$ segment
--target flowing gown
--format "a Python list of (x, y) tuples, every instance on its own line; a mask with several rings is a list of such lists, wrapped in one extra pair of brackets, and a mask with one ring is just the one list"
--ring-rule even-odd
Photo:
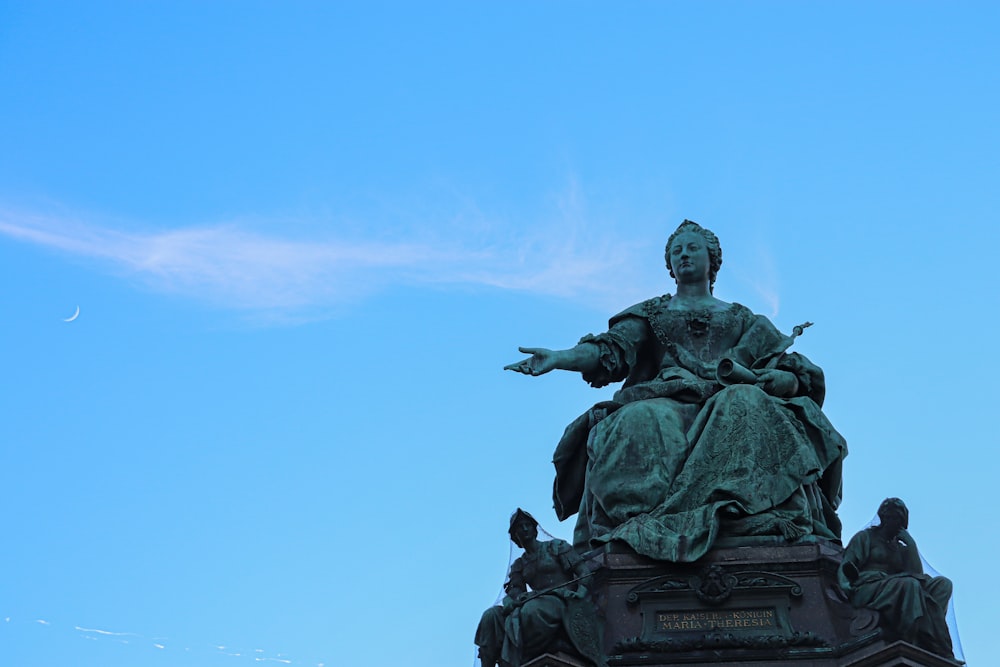
[[(612, 318), (607, 333), (582, 338), (600, 348), (600, 368), (583, 378), (596, 387), (625, 380), (613, 401), (600, 403), (569, 425), (555, 452), (554, 502), (560, 520), (578, 512), (574, 541), (579, 549), (614, 540), (628, 543), (636, 552), (661, 560), (689, 562), (706, 553), (720, 537), (773, 535), (792, 542), (808, 535), (839, 539), (841, 527), (835, 511), (841, 496), (841, 467), (847, 445), (820, 410), (826, 389), (822, 371), (800, 354), (786, 352), (793, 339), (780, 333), (769, 320), (736, 303), (722, 310), (669, 310), (669, 295), (640, 303)], [(722, 385), (717, 378), (718, 363), (725, 357), (754, 370), (775, 369), (793, 372), (800, 383), (797, 395), (786, 399), (771, 396), (753, 384)]]

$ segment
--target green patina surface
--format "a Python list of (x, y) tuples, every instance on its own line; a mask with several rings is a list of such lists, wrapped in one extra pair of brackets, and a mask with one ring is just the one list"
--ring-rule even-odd
[(878, 512), (880, 523), (857, 533), (847, 545), (839, 572), (840, 583), (854, 605), (879, 611), (881, 624), (890, 638), (898, 638), (948, 658), (953, 657), (953, 647), (946, 621), (947, 606), (952, 592), (952, 582), (943, 576), (932, 577), (924, 573), (916, 542), (908, 532), (908, 509), (899, 498), (887, 498), (881, 505)]
[(845, 441), (821, 412), (826, 387), (821, 369), (789, 349), (801, 326), (790, 336), (780, 333), (768, 319), (738, 304), (724, 302), (713, 295), (713, 288), (723, 257), (716, 235), (688, 220), (671, 235), (666, 248), (666, 266), (676, 282), (676, 293), (643, 301), (611, 318), (607, 332), (586, 336), (572, 349), (519, 348), (530, 356), (505, 368), (535, 377), (558, 369), (578, 372), (595, 387), (623, 381), (613, 400), (596, 405), (569, 425), (555, 452), (554, 502), (559, 519), (578, 514), (574, 542), (579, 549), (619, 540), (647, 557), (676, 562), (695, 561), (721, 538), (768, 537), (790, 542), (813, 537), (839, 538), (841, 527), (835, 511), (841, 500), (841, 464), (847, 452)]
[(512, 516), (509, 531), (512, 541), (525, 552), (512, 563), (501, 604), (487, 609), (482, 616), (476, 632), (475, 640), (483, 666), (519, 667), (523, 663), (563, 643), (560, 648), (576, 653), (594, 667), (605, 667), (601, 644), (601, 629), (596, 610), (590, 598), (587, 585), (591, 572), (578, 552), (565, 541), (557, 539), (542, 541), (537, 539), (537, 520), (519, 508)]

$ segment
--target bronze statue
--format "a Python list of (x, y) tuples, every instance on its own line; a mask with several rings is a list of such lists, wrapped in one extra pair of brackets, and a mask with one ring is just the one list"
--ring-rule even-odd
[(511, 518), (509, 531), (512, 541), (526, 552), (512, 563), (502, 603), (485, 611), (476, 632), (475, 640), (483, 667), (515, 667), (543, 653), (562, 649), (577, 653), (596, 667), (604, 667), (605, 663), (601, 650), (600, 628), (595, 608), (588, 598), (586, 582), (591, 575), (581, 557), (567, 542), (557, 539), (538, 541), (538, 522), (528, 513), (519, 508)]
[(943, 576), (932, 577), (924, 573), (916, 543), (908, 532), (908, 510), (901, 499), (889, 498), (881, 503), (878, 512), (880, 523), (856, 534), (847, 546), (839, 572), (840, 583), (854, 606), (879, 611), (881, 625), (889, 638), (903, 640), (948, 658), (953, 658), (952, 642), (945, 618), (952, 591), (952, 582)]
[(572, 349), (519, 348), (531, 356), (505, 368), (535, 377), (558, 369), (578, 372), (594, 387), (625, 381), (612, 401), (600, 403), (569, 425), (556, 450), (555, 507), (560, 520), (579, 512), (574, 541), (580, 549), (614, 540), (624, 542), (641, 554), (668, 561), (693, 561), (706, 553), (720, 536), (773, 536), (790, 542), (808, 536), (839, 538), (841, 527), (835, 511), (841, 499), (841, 465), (847, 445), (820, 410), (826, 390), (822, 371), (800, 354), (787, 352), (795, 336), (782, 335), (768, 319), (741, 305), (714, 298), (713, 285), (723, 259), (717, 236), (696, 223), (685, 220), (669, 238), (665, 256), (667, 269), (676, 282), (676, 293), (647, 300), (611, 317), (607, 333), (586, 336)]

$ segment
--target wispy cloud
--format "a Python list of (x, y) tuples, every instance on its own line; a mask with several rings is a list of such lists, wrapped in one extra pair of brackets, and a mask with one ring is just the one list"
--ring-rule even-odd
[(0, 209), (0, 235), (94, 262), (105, 269), (159, 290), (235, 309), (290, 312), (352, 301), (393, 285), (478, 285), (601, 302), (614, 293), (613, 305), (622, 306), (623, 273), (633, 273), (635, 248), (602, 232), (600, 225), (588, 220), (576, 186), (558, 201), (558, 212), (545, 223), (517, 226), (526, 232), (512, 233), (510, 227), (481, 215), (472, 225), (468, 219), (447, 219), (410, 226), (419, 230), (390, 238), (337, 238), (325, 233), (304, 239), (261, 230), (277, 228), (280, 222), (245, 224), (231, 222), (135, 232), (81, 218)]
[(129, 632), (117, 632), (105, 630), (89, 628), (85, 628), (80, 626), (73, 626), (76, 630), (87, 633), (92, 633), (109, 636), (129, 636), (140, 637), (137, 634)]
[(748, 286), (755, 295), (758, 301), (768, 306), (768, 314), (771, 318), (776, 317), (779, 313), (781, 303), (779, 274), (773, 253), (765, 243), (757, 243), (755, 251), (739, 265), (733, 269), (738, 280)]

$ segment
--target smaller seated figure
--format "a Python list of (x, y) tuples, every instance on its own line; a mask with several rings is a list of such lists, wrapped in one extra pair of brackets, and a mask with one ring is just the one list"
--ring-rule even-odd
[(882, 502), (878, 510), (879, 524), (865, 529), (855, 535), (848, 544), (839, 571), (840, 584), (855, 607), (865, 607), (879, 612), (881, 626), (889, 639), (900, 639), (947, 658), (953, 658), (952, 642), (945, 617), (953, 583), (945, 577), (932, 577), (924, 573), (916, 543), (908, 532), (908, 509), (899, 498), (889, 498)]
[(541, 654), (558, 650), (574, 651), (588, 663), (598, 667), (605, 667), (601, 646), (600, 627), (595, 608), (588, 598), (588, 590), (585, 584), (590, 573), (580, 555), (566, 542), (559, 539), (538, 541), (538, 523), (530, 513), (518, 508), (511, 518), (509, 532), (512, 541), (526, 552), (511, 564), (503, 602), (484, 611), (476, 633), (475, 640), (483, 667), (517, 667)]

